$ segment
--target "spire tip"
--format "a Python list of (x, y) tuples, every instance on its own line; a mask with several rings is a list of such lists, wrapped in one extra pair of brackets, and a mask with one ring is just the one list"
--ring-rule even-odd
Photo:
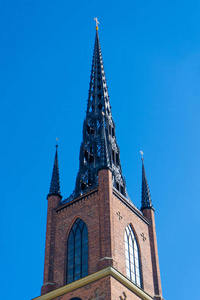
[(142, 155), (142, 201), (141, 201), (142, 203), (141, 210), (148, 208), (153, 208), (150, 192), (147, 180), (144, 164), (143, 159), (144, 161), (143, 157), (143, 153), (141, 150), (140, 152)]
[(143, 163), (144, 160), (143, 155), (143, 151), (140, 151), (141, 155), (141, 159)]
[(58, 138), (56, 138), (56, 143), (55, 147), (58, 148)]
[(97, 17), (93, 19), (96, 21), (96, 27), (95, 27), (98, 32), (98, 27), (99, 29), (98, 24), (100, 24), (98, 21)]
[[(55, 147), (56, 147), (54, 163), (50, 186), (49, 193), (47, 196), (47, 200), (49, 196), (54, 195), (59, 196), (61, 199), (62, 197), (60, 193), (60, 185), (59, 174), (58, 157), (57, 149), (58, 145), (57, 142), (56, 143)], [(56, 140), (56, 141), (58, 141), (57, 137)]]

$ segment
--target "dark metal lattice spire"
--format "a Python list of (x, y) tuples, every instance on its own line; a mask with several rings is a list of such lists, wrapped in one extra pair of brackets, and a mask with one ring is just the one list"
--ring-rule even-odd
[(144, 165), (144, 160), (142, 157), (142, 201), (141, 210), (148, 208), (152, 208), (153, 207), (151, 199), (150, 191), (148, 185), (148, 183), (145, 170)]
[(101, 161), (100, 161), (102, 168), (110, 168), (110, 163), (108, 151), (107, 142), (105, 127), (106, 126), (105, 121), (104, 114), (102, 111), (103, 119), (103, 127), (101, 135)]
[(110, 104), (102, 57), (98, 33), (98, 27), (96, 27), (96, 35), (93, 55), (92, 66), (88, 98), (86, 116), (83, 126), (83, 140), (81, 144), (79, 161), (80, 160), (79, 170), (76, 181), (75, 193), (73, 194), (76, 196), (80, 195), (98, 186), (98, 171), (103, 168), (110, 168), (113, 174), (113, 186), (123, 194), (126, 196), (126, 192), (125, 181), (122, 174), (120, 159), (120, 153), (115, 134), (115, 125), (112, 117)]
[(47, 197), (51, 196), (52, 195), (62, 196), (60, 194), (60, 185), (59, 174), (58, 157), (58, 153), (57, 151), (58, 145), (56, 145), (56, 149), (54, 163), (52, 175), (50, 186), (49, 193)]

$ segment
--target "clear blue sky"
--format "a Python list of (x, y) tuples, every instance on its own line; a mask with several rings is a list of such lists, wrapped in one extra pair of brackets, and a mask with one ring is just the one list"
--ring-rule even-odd
[(200, 197), (199, 176), (200, 164), (199, 152), (200, 146), (200, 31), (200, 2), (195, 0), (177, 1), (168, 0), (138, 1), (134, 0), (114, 1), (25, 0), (1, 1), (0, 22), (0, 53), (1, 145), (0, 149), (1, 161), (1, 240), (0, 253), (2, 262), (1, 281), (1, 299), (27, 300), (39, 295), (43, 277), (43, 268), (46, 222), (47, 195), (49, 188), (55, 150), (55, 138), (59, 139), (59, 159), (62, 196), (67, 198), (73, 190), (78, 169), (79, 149), (82, 137), (82, 126), (85, 115), (95, 34), (95, 23), (93, 18), (97, 16), (100, 22), (99, 34), (117, 138), (121, 153), (122, 170), (126, 177), (128, 193), (136, 206), (140, 207), (141, 189), (141, 170), (140, 149), (144, 152), (146, 170), (153, 203), (156, 210), (156, 220), (163, 295), (166, 300), (182, 299), (180, 300), (198, 299), (200, 257), (199, 259)]

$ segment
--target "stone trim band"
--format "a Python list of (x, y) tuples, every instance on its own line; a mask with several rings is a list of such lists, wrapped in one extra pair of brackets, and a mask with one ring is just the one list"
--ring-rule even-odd
[(33, 300), (50, 300), (63, 295), (69, 292), (91, 283), (95, 281), (110, 275), (111, 276), (113, 277), (119, 282), (132, 291), (142, 299), (145, 300), (153, 300), (153, 298), (133, 283), (127, 278), (113, 267), (108, 267), (104, 269), (73, 282), (57, 289), (48, 293), (32, 299)]

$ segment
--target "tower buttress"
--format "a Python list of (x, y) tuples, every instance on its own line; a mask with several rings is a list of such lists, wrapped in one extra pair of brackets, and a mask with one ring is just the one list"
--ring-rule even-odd
[(100, 170), (98, 174), (99, 182), (99, 199), (98, 203), (99, 219), (104, 221), (100, 223), (99, 237), (100, 241), (100, 259), (98, 262), (97, 269), (100, 270), (105, 268), (109, 266), (118, 266), (113, 256), (113, 235), (112, 230), (113, 232), (112, 215), (111, 211), (112, 203), (112, 171), (108, 168), (105, 167)]
[(153, 272), (154, 290), (154, 298), (157, 300), (162, 300), (162, 294), (161, 281), (159, 263), (158, 254), (157, 239), (156, 235), (155, 218), (155, 213), (154, 215), (155, 210), (153, 207), (147, 180), (144, 164), (144, 160), (142, 157), (142, 189), (141, 210), (146, 218), (150, 221), (149, 230), (149, 234), (151, 253), (152, 268)]
[(58, 196), (62, 198), (60, 194), (60, 184), (59, 173), (58, 156), (58, 145), (56, 145), (56, 149), (54, 162), (52, 176), (50, 185), (49, 194), (47, 195), (47, 199), (48, 197), (53, 195)]
[(46, 234), (45, 255), (44, 268), (44, 272), (43, 285), (41, 289), (41, 294), (44, 294), (53, 290), (56, 288), (54, 280), (54, 259), (55, 237), (55, 213), (54, 211), (60, 204), (62, 197), (60, 193), (59, 169), (58, 162), (58, 153), (57, 149), (58, 147), (56, 144), (56, 149), (54, 162), (52, 176), (50, 186), (49, 193), (47, 196), (48, 204), (47, 215)]

